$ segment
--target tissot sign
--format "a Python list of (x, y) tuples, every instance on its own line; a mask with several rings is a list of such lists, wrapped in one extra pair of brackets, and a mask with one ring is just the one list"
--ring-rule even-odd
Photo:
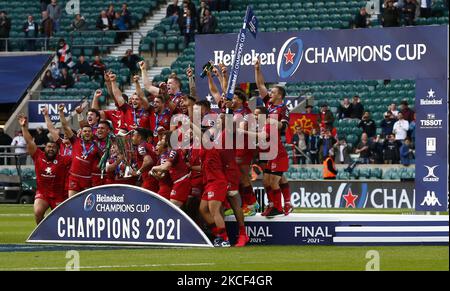
[(67, 200), (53, 211), (42, 221), (28, 238), (27, 242), (48, 243), (131, 244), (173, 246), (189, 246), (212, 247), (210, 241), (192, 220), (182, 211), (167, 200), (154, 193), (139, 187), (122, 185), (108, 185), (93, 188), (79, 193)]
[[(416, 164), (421, 165), (431, 163), (431, 166), (439, 165), (439, 181), (424, 181), (427, 169), (418, 166), (416, 176), (416, 206), (418, 210), (429, 211), (447, 211), (448, 147), (448, 26), (433, 26), (382, 28), (285, 32), (258, 33), (257, 38), (247, 38), (244, 48), (240, 57), (240, 73), (236, 83), (255, 82), (254, 64), (256, 59), (260, 59), (260, 66), (266, 82), (273, 83), (285, 82), (294, 83), (309, 81), (377, 80), (394, 79), (416, 79), (416, 103), (414, 108), (417, 113), (416, 132)], [(200, 76), (204, 64), (211, 61), (231, 66), (235, 53), (235, 33), (221, 35), (196, 35), (195, 60), (196, 75)], [(204, 99), (209, 92), (207, 81), (197, 76), (196, 80), (197, 92)]]

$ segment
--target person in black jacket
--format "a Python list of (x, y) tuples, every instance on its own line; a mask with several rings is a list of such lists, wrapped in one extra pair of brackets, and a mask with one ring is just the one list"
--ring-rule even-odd
[(338, 108), (337, 113), (337, 118), (340, 119), (351, 118), (352, 106), (353, 105), (349, 102), (349, 98), (345, 97)]
[[(12, 138), (7, 134), (5, 133), (3, 128), (0, 128), (0, 146), (10, 146), (12, 142)], [(9, 164), (9, 163), (8, 159), (3, 158), (1, 159), (0, 160), (0, 165), (2, 165)], [(0, 153), (3, 153), (8, 150), (6, 149), (0, 148)]]
[(173, 0), (173, 3), (168, 5), (167, 9), (166, 10), (166, 18), (170, 18), (171, 20), (171, 26), (176, 23), (178, 22), (178, 20), (182, 13), (182, 11), (178, 4), (178, 0)]
[[(9, 36), (11, 28), (11, 21), (7, 16), (7, 15), (6, 11), (0, 11), (0, 38), (9, 38)], [(0, 40), (0, 51), (5, 50), (6, 50), (6, 41), (4, 40)]]
[(364, 133), (367, 133), (368, 137), (371, 138), (375, 136), (376, 132), (376, 126), (375, 121), (370, 118), (370, 114), (367, 110), (363, 115), (362, 119), (358, 125), (359, 126), (357, 127), (362, 129)]
[(61, 88), (66, 88), (64, 89), (71, 88), (74, 86), (74, 80), (72, 76), (68, 73), (67, 68), (62, 68), (61, 71), (62, 75), (60, 80), (59, 83)]
[(400, 159), (399, 146), (398, 142), (395, 140), (395, 136), (394, 134), (390, 134), (384, 142), (383, 145), (383, 155), (384, 163), (387, 164), (398, 164)]
[(382, 19), (383, 28), (384, 27), (398, 27), (400, 24), (400, 13), (397, 7), (394, 6), (394, 0), (390, 0), (386, 2), (385, 3), (386, 6), (383, 12)]
[(38, 30), (38, 25), (34, 20), (32, 15), (29, 15), (27, 20), (23, 25), (22, 29), (25, 35), (25, 38), (30, 38), (26, 40), (26, 49), (29, 51), (34, 51), (35, 49), (36, 38), (38, 37), (39, 29)]
[(357, 95), (356, 94), (353, 98), (351, 106), (351, 113), (350, 118), (357, 119), (361, 119), (363, 115), (364, 110), (364, 106), (362, 105), (360, 101), (360, 97)]

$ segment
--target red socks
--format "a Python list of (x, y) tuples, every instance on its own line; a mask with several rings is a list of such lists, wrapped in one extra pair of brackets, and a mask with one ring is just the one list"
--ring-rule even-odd
[(246, 231), (245, 226), (239, 226), (239, 235), (246, 235)]
[(243, 202), (243, 204), (250, 205), (252, 205), (256, 203), (256, 197), (253, 191), (253, 187), (251, 186), (245, 186), (247, 187), (242, 187), (243, 196), (242, 194)]
[(282, 194), (281, 189), (275, 189), (277, 190), (272, 190), (273, 200), (274, 207), (278, 209), (280, 211), (282, 211), (282, 205), (281, 200)]
[(291, 201), (291, 197), (290, 188), (288, 183), (284, 183), (286, 184), (280, 184), (280, 188), (282, 192), (283, 198), (285, 203), (290, 203)]

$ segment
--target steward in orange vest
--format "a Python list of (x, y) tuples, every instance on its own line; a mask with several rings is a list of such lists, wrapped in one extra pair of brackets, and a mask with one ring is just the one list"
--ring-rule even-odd
[(326, 179), (336, 179), (337, 171), (335, 165), (334, 157), (334, 153), (332, 149), (331, 151), (330, 149), (328, 157), (324, 160), (323, 165), (323, 178)]

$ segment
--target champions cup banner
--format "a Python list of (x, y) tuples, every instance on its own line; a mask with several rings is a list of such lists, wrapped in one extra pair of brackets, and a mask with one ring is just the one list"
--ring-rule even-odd
[(65, 104), (65, 114), (66, 118), (80, 103), (80, 100), (66, 100), (62, 101), (62, 100), (57, 101), (37, 100), (30, 100), (28, 103), (28, 115), (29, 125), (32, 129), (40, 127), (46, 127), (46, 125), (42, 111), (46, 106), (49, 111), (50, 120), (54, 123), (56, 123), (60, 121), (58, 109), (59, 104)]
[[(447, 26), (419, 26), (417, 27), (387, 28), (380, 28), (345, 30), (331, 30), (288, 32), (259, 32), (256, 38), (247, 37), (241, 58), (240, 71), (237, 83), (255, 82), (254, 65), (256, 58), (260, 59), (261, 69), (266, 82), (336, 81), (343, 80), (404, 79), (433, 78), (445, 78), (447, 71)], [(235, 52), (236, 34), (222, 34), (220, 35), (197, 35), (195, 45), (196, 72), (200, 75), (203, 65), (211, 60), (217, 65), (222, 63), (229, 67), (233, 64)], [(197, 87), (207, 88), (207, 79), (197, 78)]]
[[(416, 204), (414, 181), (397, 182), (379, 181), (316, 181), (290, 181), (291, 195), (291, 203), (294, 208), (348, 208), (359, 209), (366, 208), (389, 209), (414, 209)], [(254, 189), (260, 204), (267, 204), (265, 192), (261, 181), (257, 180)]]
[(56, 208), (40, 223), (29, 237), (27, 242), (42, 243), (69, 243), (94, 244), (180, 246), (199, 247), (212, 247), (211, 242), (194, 222), (182, 211), (169, 201), (154, 193), (139, 187), (123, 185), (107, 185), (86, 190), (70, 198)]

